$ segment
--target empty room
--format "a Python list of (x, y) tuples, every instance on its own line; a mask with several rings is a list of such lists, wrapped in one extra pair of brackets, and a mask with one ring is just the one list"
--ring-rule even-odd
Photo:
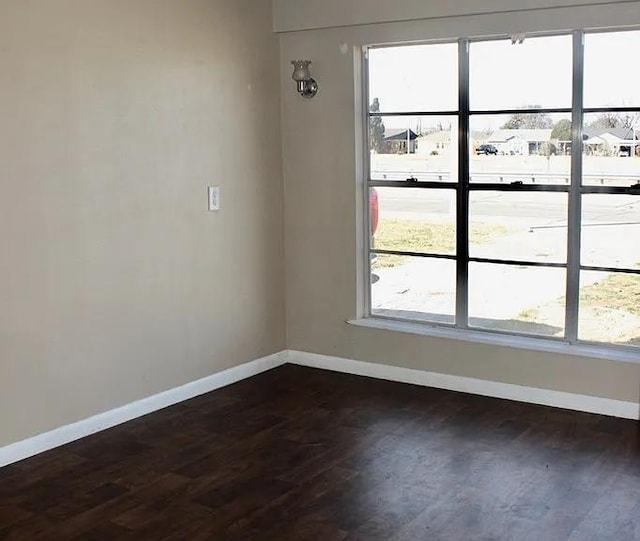
[(0, 0), (0, 541), (640, 541), (640, 0)]

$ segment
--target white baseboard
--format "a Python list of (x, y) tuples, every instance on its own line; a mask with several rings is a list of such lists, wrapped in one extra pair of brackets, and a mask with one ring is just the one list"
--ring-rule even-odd
[(640, 419), (640, 404), (604, 398), (510, 384), (417, 370), (296, 351), (289, 351), (287, 357), (289, 363), (316, 368), (392, 381), (461, 392), (534, 404), (550, 406), (558, 408), (636, 420)]
[(0, 468), (145, 415), (251, 377), (287, 363), (386, 380), (542, 405), (635, 420), (640, 419), (640, 405), (636, 403), (477, 379), (436, 373), (296, 351), (283, 351), (273, 355), (240, 365), (216, 374), (59, 428), (4, 447), (0, 448)]
[(101, 431), (181, 402), (243, 380), (286, 363), (287, 355), (285, 351), (237, 366), (210, 376), (120, 407), (4, 447), (0, 447), (0, 468)]

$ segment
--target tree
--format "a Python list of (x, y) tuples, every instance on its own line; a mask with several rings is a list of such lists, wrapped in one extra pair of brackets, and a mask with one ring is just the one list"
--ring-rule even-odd
[[(369, 133), (370, 143), (371, 149), (378, 153), (382, 151), (384, 143), (385, 127), (381, 116), (370, 116)], [(380, 106), (378, 98), (375, 98), (370, 106), (370, 113), (380, 113)]]
[(598, 115), (597, 119), (590, 123), (589, 127), (601, 129), (610, 129), (620, 127), (620, 121), (617, 113), (610, 113), (606, 112)]
[(618, 120), (621, 127), (629, 129), (635, 129), (637, 130), (640, 123), (640, 115), (637, 113), (618, 113)]
[(623, 113), (608, 112), (599, 114), (595, 120), (589, 124), (589, 127), (601, 129), (624, 128), (628, 129), (637, 128), (640, 122), (640, 115), (637, 113)]
[(551, 142), (546, 141), (541, 143), (539, 150), (539, 155), (544, 156), (548, 158), (557, 154), (557, 147)]
[[(514, 113), (501, 128), (504, 129), (547, 129), (552, 128), (553, 122), (549, 114), (540, 112), (528, 113)], [(524, 106), (522, 109), (530, 109), (539, 108), (539, 105)]]
[(551, 136), (552, 140), (567, 141), (572, 141), (572, 125), (571, 120), (567, 119), (560, 119), (554, 127)]

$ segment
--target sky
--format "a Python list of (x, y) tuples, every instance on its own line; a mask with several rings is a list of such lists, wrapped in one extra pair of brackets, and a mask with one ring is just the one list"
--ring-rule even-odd
[[(538, 105), (544, 107), (571, 107), (572, 95), (572, 35), (526, 38), (523, 44), (513, 45), (510, 39), (474, 42), (470, 46), (470, 101), (472, 109), (484, 110), (514, 108), (529, 105)], [(456, 110), (458, 105), (458, 44), (452, 43), (402, 46), (371, 49), (369, 58), (370, 86), (370, 98), (379, 98), (382, 111), (437, 111)], [(640, 72), (637, 68), (637, 55), (640, 50), (640, 31), (613, 32), (585, 35), (585, 88), (584, 99), (586, 107), (613, 106), (640, 106)], [(490, 116), (472, 118), (472, 128), (479, 130), (497, 129), (506, 121), (505, 117)], [(390, 128), (416, 127), (417, 119), (385, 118), (385, 125)], [(446, 118), (430, 119), (425, 117), (422, 121), (422, 128), (449, 122)], [(560, 115), (553, 119), (568, 118), (571, 115)]]

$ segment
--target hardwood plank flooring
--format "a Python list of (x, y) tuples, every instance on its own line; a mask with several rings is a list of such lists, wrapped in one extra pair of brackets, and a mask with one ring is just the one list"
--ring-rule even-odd
[(503, 540), (560, 541), (640, 540), (640, 448), (637, 423), (622, 420), (381, 381), (287, 365), (251, 379), (164, 410), (0, 470), (0, 539), (8, 541), (79, 540), (431, 541)]

